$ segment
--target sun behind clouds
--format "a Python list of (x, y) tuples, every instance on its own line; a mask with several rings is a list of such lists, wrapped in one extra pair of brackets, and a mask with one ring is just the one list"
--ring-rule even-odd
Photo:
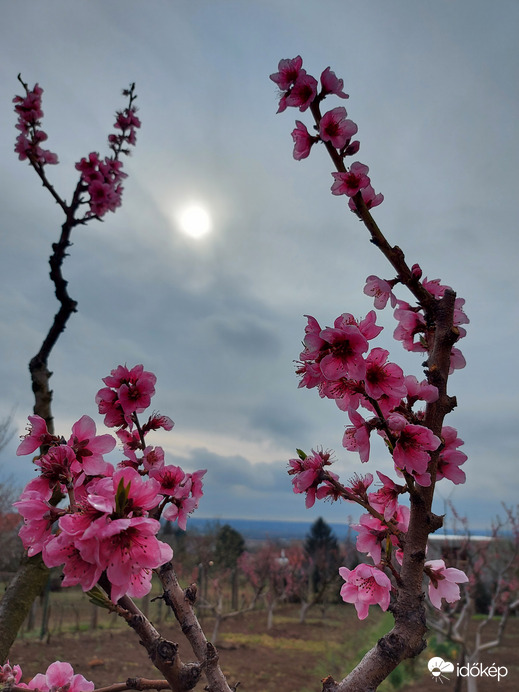
[(191, 204), (183, 209), (178, 216), (178, 221), (180, 229), (183, 233), (193, 238), (198, 239), (203, 237), (212, 231), (212, 221), (211, 216), (207, 210), (202, 205), (196, 204)]

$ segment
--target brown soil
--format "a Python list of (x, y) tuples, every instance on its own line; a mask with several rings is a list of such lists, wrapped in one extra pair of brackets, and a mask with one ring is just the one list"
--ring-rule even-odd
[[(318, 692), (321, 688), (320, 679), (329, 672), (336, 678), (346, 672), (364, 647), (376, 640), (377, 636), (368, 620), (360, 624), (349, 607), (332, 608), (322, 620), (316, 611), (304, 626), (297, 622), (297, 608), (288, 606), (276, 612), (274, 628), (267, 632), (265, 612), (254, 612), (225, 621), (222, 625), (219, 645), (220, 663), (231, 686), (240, 681), (239, 692)], [(45, 641), (30, 639), (16, 641), (10, 655), (10, 661), (21, 665), (25, 681), (38, 672), (44, 672), (49, 664), (56, 660), (68, 660), (75, 670), (100, 687), (138, 676), (156, 679), (160, 676), (148, 660), (146, 652), (137, 642), (135, 634), (129, 629), (99, 629), (88, 632), (53, 635)], [(482, 657), (484, 665), (507, 666), (509, 674), (498, 683), (494, 678), (479, 683), (478, 692), (516, 692), (519, 688), (519, 620), (511, 619), (502, 646)], [(441, 685), (435, 682), (425, 666), (434, 652), (428, 650), (401, 675), (400, 689), (410, 692), (454, 691), (455, 677), (454, 673)], [(180, 653), (184, 661), (192, 660), (192, 655), (177, 626), (170, 622), (159, 627), (163, 637), (180, 643)], [(385, 683), (381, 690), (393, 690), (393, 686)], [(212, 622), (207, 618), (207, 632), (211, 632)], [(200, 682), (196, 690), (202, 692), (205, 682)], [(448, 660), (456, 660), (445, 653), (443, 657)]]

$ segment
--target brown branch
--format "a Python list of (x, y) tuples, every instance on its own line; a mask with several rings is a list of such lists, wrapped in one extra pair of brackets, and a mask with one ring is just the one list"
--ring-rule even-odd
[(77, 302), (69, 296), (67, 288), (68, 283), (64, 278), (62, 272), (62, 265), (71, 244), (70, 239), (71, 230), (78, 223), (72, 218), (72, 213), (67, 213), (67, 219), (62, 226), (61, 236), (58, 242), (52, 244), (53, 252), (49, 259), (50, 269), (50, 277), (55, 287), (55, 295), (61, 305), (45, 338), (38, 352), (30, 361), (29, 368), (31, 374), (32, 388), (35, 396), (34, 413), (45, 419), (50, 433), (54, 435), (54, 427), (51, 409), (52, 393), (49, 387), (49, 380), (52, 374), (48, 369), (48, 361), (50, 354), (60, 335), (64, 330), (68, 320), (73, 313), (77, 311)]
[[(145, 648), (152, 663), (162, 674), (173, 692), (187, 692), (195, 687), (201, 675), (200, 665), (196, 663), (183, 663), (178, 653), (178, 644), (167, 640), (163, 638), (148, 619), (140, 610), (129, 596), (123, 596), (113, 607), (113, 611), (123, 618), (139, 637), (141, 645)], [(102, 575), (99, 584), (110, 596), (111, 585), (106, 576)]]
[[(404, 554), (396, 598), (391, 608), (395, 621), (393, 629), (386, 635), (368, 652), (357, 666), (339, 684), (329, 677), (323, 681), (323, 692), (372, 692), (404, 659), (417, 656), (425, 647), (426, 619), (422, 586), (426, 547), (429, 534), (442, 527), (443, 519), (431, 513), (439, 451), (432, 454), (428, 469), (432, 480), (430, 487), (423, 487), (416, 484), (409, 488), (410, 496), (410, 519), (404, 547)], [(380, 249), (397, 273), (397, 279), (409, 289), (424, 310), (428, 331), (429, 352), (426, 365), (428, 381), (438, 387), (439, 397), (437, 401), (427, 405), (424, 425), (440, 436), (444, 418), (456, 405), (455, 398), (447, 396), (447, 384), (452, 346), (459, 336), (453, 326), (454, 303), (456, 295), (452, 290), (446, 290), (441, 300), (437, 300), (423, 285), (405, 261), (404, 252), (397, 246), (391, 246), (373, 218), (359, 191), (353, 198), (359, 216), (369, 233), (371, 242)], [(328, 142), (324, 144), (338, 172), (345, 172), (344, 157)], [(321, 119), (319, 104), (314, 100), (311, 110), (318, 127)]]
[[(111, 685), (95, 689), (94, 692), (123, 692), (126, 690), (136, 690), (140, 692), (147, 690), (159, 690), (170, 689), (170, 683), (166, 680), (153, 680), (140, 677), (136, 677), (132, 678), (128, 678), (124, 683), (115, 683)], [(14, 686), (9, 687), (9, 692), (26, 692), (26, 688), (14, 685)]]
[(181, 627), (183, 633), (188, 640), (198, 661), (205, 674), (208, 684), (206, 688), (207, 692), (232, 692), (218, 663), (218, 652), (212, 643), (207, 640), (193, 609), (196, 598), (196, 586), (192, 585), (184, 591), (181, 587), (176, 576), (172, 563), (168, 562), (158, 570), (158, 575), (164, 590), (164, 599), (166, 603), (172, 610)]

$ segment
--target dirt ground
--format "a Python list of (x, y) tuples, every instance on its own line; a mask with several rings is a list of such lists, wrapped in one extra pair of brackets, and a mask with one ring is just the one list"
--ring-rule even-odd
[[(327, 619), (320, 618), (316, 612), (305, 626), (297, 623), (297, 610), (288, 606), (278, 612), (271, 630), (266, 630), (266, 614), (262, 612), (249, 613), (223, 623), (218, 647), (221, 666), (231, 686), (240, 683), (239, 692), (320, 692), (320, 679), (328, 673), (338, 677), (346, 672), (353, 662), (350, 657), (358, 656), (379, 636), (367, 622), (360, 623), (350, 611), (334, 609)], [(18, 640), (11, 651), (10, 661), (21, 665), (25, 682), (37, 672), (44, 672), (49, 664), (56, 660), (68, 660), (76, 670), (100, 687), (138, 676), (156, 679), (160, 676), (148, 660), (146, 652), (130, 629), (99, 629), (87, 632), (52, 635), (45, 641), (33, 639)], [(502, 646), (483, 657), (484, 665), (507, 666), (509, 674), (498, 683), (494, 678), (479, 683), (478, 692), (516, 692), (519, 688), (519, 620), (514, 618), (509, 624)], [(404, 692), (434, 692), (454, 690), (455, 675), (449, 675), (449, 680), (434, 680), (426, 667), (432, 652), (427, 651), (395, 681)], [(181, 658), (185, 661), (194, 659), (187, 644), (179, 634), (178, 626), (170, 623), (158, 628), (164, 637), (180, 643)], [(397, 689), (385, 682), (383, 690)], [(201, 681), (195, 690), (203, 690), (205, 682)], [(207, 619), (207, 632), (211, 631), (211, 621)]]

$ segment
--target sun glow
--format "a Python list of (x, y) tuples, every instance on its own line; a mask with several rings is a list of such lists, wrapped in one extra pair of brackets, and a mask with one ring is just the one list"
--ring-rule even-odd
[(206, 209), (199, 205), (191, 205), (181, 211), (178, 217), (179, 226), (182, 232), (191, 237), (196, 239), (201, 238), (208, 234), (212, 229), (212, 222), (211, 217)]

